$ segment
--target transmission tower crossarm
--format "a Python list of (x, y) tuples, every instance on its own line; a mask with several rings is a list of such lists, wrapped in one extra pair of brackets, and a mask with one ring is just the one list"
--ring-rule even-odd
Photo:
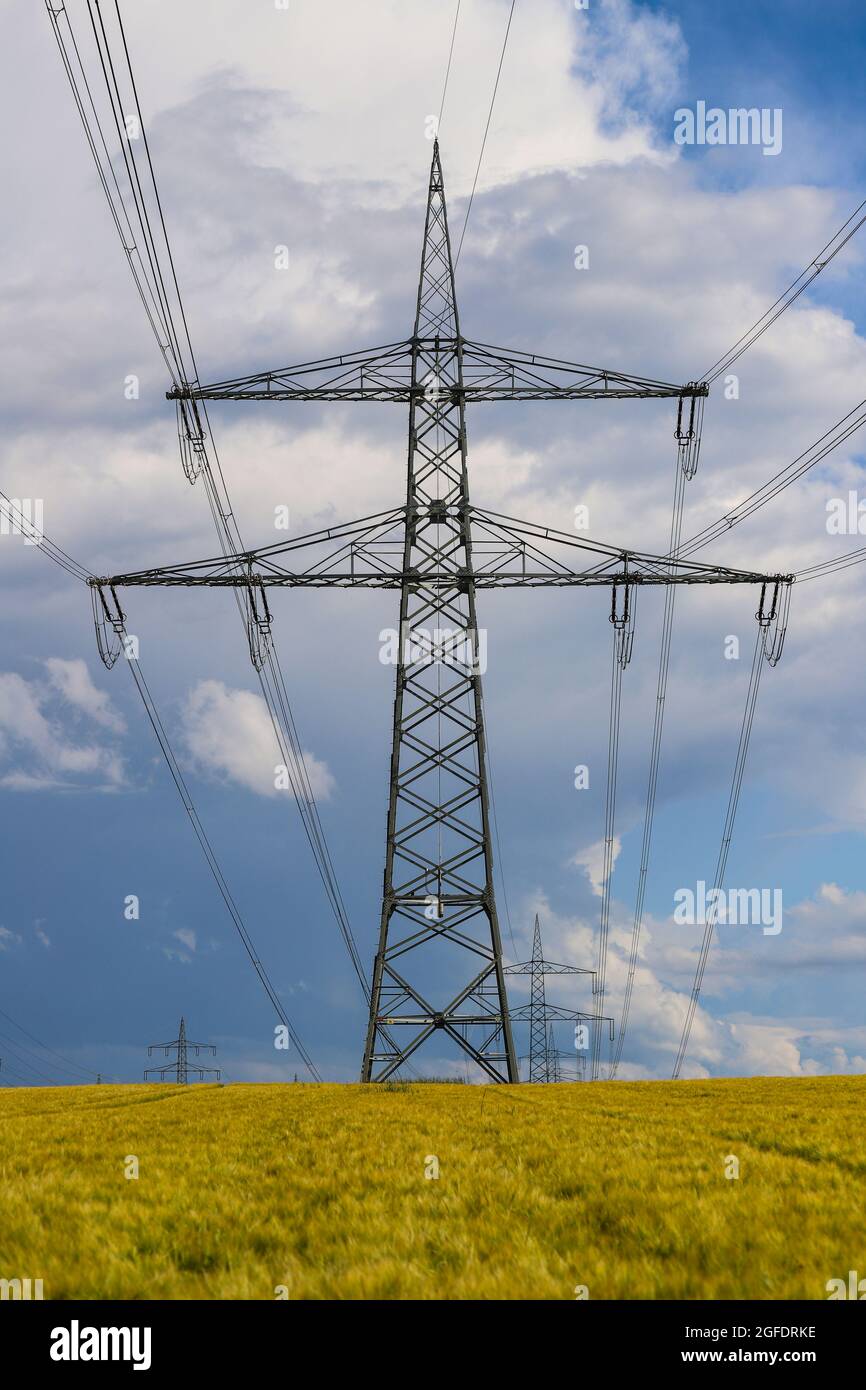
[[(327, 575), (279, 570), (270, 573), (258, 571), (249, 576), (228, 574), (190, 574), (182, 567), (176, 570), (170, 568), (106, 577), (94, 577), (87, 581), (93, 588), (167, 587), (248, 588), (251, 583), (257, 588), (325, 588), (399, 590), (405, 582), (431, 592), (455, 587), (441, 576), (431, 576), (419, 581), (415, 570), (401, 571), (386, 575), (373, 572), (362, 574), (349, 570), (332, 572)], [(631, 564), (614, 570), (558, 571), (501, 570), (496, 573), (473, 572), (472, 579), (476, 589), (572, 587), (654, 587), (711, 584), (753, 585), (778, 583), (788, 585), (795, 581), (792, 575), (730, 570), (720, 566), (698, 565), (672, 573), (643, 572)]]
[(702, 382), (691, 382), (679, 385), (632, 374), (508, 348), (501, 348), (464, 339), (462, 343), (465, 367), (465, 392), (467, 399), (492, 400), (525, 400), (663, 398), (688, 399), (708, 396), (708, 385)]
[[(702, 583), (791, 584), (793, 574), (773, 574), (623, 549), (472, 506), (451, 506), (435, 499), (425, 506), (399, 507), (255, 549), (225, 554), (207, 559), (89, 579), (96, 589), (152, 586), (357, 588), (400, 589), (408, 583), (420, 591), (450, 588), (469, 579), (480, 588), (686, 584)], [(405, 556), (405, 536), (433, 526), (448, 527), (446, 541), (423, 553), (428, 564), (422, 568)], [(471, 545), (472, 563), (453, 539), (453, 527), (461, 527)], [(287, 568), (284, 559), (297, 556), (306, 562), (302, 568)], [(572, 564), (575, 554), (593, 563), (579, 569)]]
[(431, 391), (431, 373), (413, 373), (413, 361), (425, 362), (437, 353), (462, 353), (464, 368), (462, 382), (450, 381), (442, 388), (451, 402), (476, 401), (583, 399), (692, 399), (708, 395), (707, 383), (676, 384), (606, 368), (473, 342), (457, 334), (415, 334), (413, 338), (382, 346), (205, 384), (189, 383), (174, 387), (165, 394), (169, 400), (255, 400), (384, 401), (407, 402)]
[[(578, 974), (595, 975), (595, 970), (558, 964), (543, 959), (540, 964), (546, 974)], [(539, 969), (539, 963), (530, 961), (504, 967), (506, 974), (531, 974), (534, 969)]]
[(336, 401), (389, 400), (406, 401), (410, 399), (413, 346), (411, 339), (208, 384), (188, 383), (165, 392), (168, 400), (325, 400)]
[(176, 1052), (176, 1060), (165, 1065), (146, 1069), (144, 1073), (145, 1082), (151, 1074), (164, 1078), (167, 1073), (174, 1072), (177, 1084), (186, 1085), (191, 1071), (204, 1081), (206, 1075), (215, 1075), (218, 1081), (221, 1074), (219, 1069), (188, 1064), (188, 1053), (191, 1048), (197, 1056), (201, 1051), (216, 1053), (216, 1046), (208, 1044), (195, 1042), (187, 1038), (185, 1020), (182, 1016), (180, 1021), (178, 1038), (167, 1043), (148, 1046), (148, 1057), (156, 1050), (163, 1050), (167, 1055), (171, 1052)]
[[(586, 1022), (607, 1023), (612, 1031), (615, 1022), (612, 1017), (580, 1010), (571, 1009), (555, 1004), (545, 1003), (545, 1010), (547, 1017), (560, 1021), (579, 1021)], [(510, 1011), (512, 1019), (519, 1022), (530, 1020), (532, 1007), (531, 1002), (527, 1004), (512, 1006)]]

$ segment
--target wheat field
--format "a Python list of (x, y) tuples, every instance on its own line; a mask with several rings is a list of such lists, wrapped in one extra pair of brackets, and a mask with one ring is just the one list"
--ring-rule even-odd
[(866, 1268), (866, 1222), (861, 1188), (866, 1168), (866, 1077), (494, 1087), (437, 1084), (375, 1087), (336, 1085), (148, 1085), (23, 1089), (0, 1091), (0, 1278), (42, 1278), (45, 1299), (492, 1299), (825, 1298), (828, 1279)]

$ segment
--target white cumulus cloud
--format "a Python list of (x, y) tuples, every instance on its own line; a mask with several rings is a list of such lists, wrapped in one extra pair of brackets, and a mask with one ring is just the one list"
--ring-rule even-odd
[[(263, 796), (279, 795), (278, 782), (282, 759), (265, 702), (260, 696), (248, 691), (232, 689), (216, 679), (198, 683), (188, 695), (183, 717), (184, 735), (187, 746), (199, 766)], [(305, 751), (303, 758), (313, 792), (317, 799), (326, 800), (334, 788), (334, 779), (326, 764)]]

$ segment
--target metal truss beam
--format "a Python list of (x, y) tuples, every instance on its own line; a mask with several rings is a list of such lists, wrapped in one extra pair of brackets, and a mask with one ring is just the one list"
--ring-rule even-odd
[[(462, 507), (436, 503), (421, 511), (416, 507), (396, 509), (250, 551), (94, 579), (96, 586), (131, 587), (153, 586), (351, 588), (400, 589), (406, 584), (433, 592), (471, 581), (476, 589), (681, 584), (792, 584), (791, 574), (773, 574), (617, 548), (471, 506)], [(411, 532), (418, 538), (412, 565), (404, 567), (406, 534)], [(472, 546), (473, 568), (466, 566), (462, 537), (468, 533)], [(285, 559), (307, 560), (303, 568), (287, 567)]]
[(708, 395), (706, 383), (673, 384), (619, 371), (478, 343), (459, 337), (440, 336), (416, 336), (403, 342), (204, 385), (190, 384), (167, 391), (167, 399), (182, 400), (286, 401), (290, 400), (406, 403), (423, 397), (429, 382), (413, 368), (444, 355), (462, 355), (462, 379), (449, 381), (441, 387), (449, 403), (577, 399), (692, 399)]

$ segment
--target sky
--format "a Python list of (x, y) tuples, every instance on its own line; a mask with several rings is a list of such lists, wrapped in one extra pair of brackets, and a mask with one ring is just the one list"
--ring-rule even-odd
[[(676, 382), (696, 379), (763, 313), (866, 196), (861, 90), (866, 24), (857, 3), (733, 3), (518, 0), (456, 280), (467, 337)], [(153, 2), (123, 8), (130, 49), (201, 379), (215, 380), (402, 339), (411, 332), (431, 149), (428, 117), (439, 110), (455, 10), (452, 0), (290, 0)], [(0, 905), (0, 1080), (71, 1081), (77, 1069), (139, 1081), (149, 1044), (174, 1037), (181, 1014), (232, 1081), (303, 1080), (301, 1059), (273, 1048), (274, 1015), (215, 890), (122, 660), (108, 673), (97, 658), (88, 593), (19, 536), (0, 534), (0, 791), (5, 889)], [(203, 490), (182, 475), (166, 376), (107, 212), (42, 4), (6, 4), (2, 75), (4, 185), (0, 485), (8, 497), (42, 499), (46, 534), (96, 574), (210, 557), (216, 548)], [(866, 873), (866, 732), (861, 718), (864, 572), (858, 567), (795, 588), (783, 660), (764, 672), (726, 885), (782, 893), (782, 930), (718, 926), (683, 1076), (800, 1075), (866, 1071)], [(358, 1078), (366, 1009), (289, 798), (272, 786), (276, 750), (228, 594), (143, 588), (125, 602), (149, 683), (233, 892), (285, 1007), (326, 1080)], [(537, 912), (549, 958), (591, 968), (600, 913), (610, 640), (603, 592), (484, 593), (478, 611), (489, 636), (485, 696), (498, 832), (497, 891), (507, 961), (527, 959)], [(678, 595), (647, 907), (621, 1078), (669, 1077), (692, 983), (702, 929), (675, 921), (676, 893), (713, 879), (756, 631), (752, 590), (713, 588)], [(393, 674), (379, 659), (379, 631), (397, 622), (395, 594), (285, 590), (274, 601), (276, 640), (333, 858), (362, 958), (372, 964), (380, 908)], [(577, 505), (589, 507), (591, 540), (665, 553), (675, 459), (673, 402), (479, 403), (468, 412), (470, 487), (476, 504), (569, 532)], [(686, 486), (685, 535), (709, 524), (795, 457), (861, 400), (866, 358), (863, 231), (738, 364), (736, 397), (711, 388), (699, 472)], [(234, 509), (248, 545), (273, 543), (275, 507), (289, 507), (292, 536), (403, 503), (405, 406), (219, 403), (210, 415)], [(662, 595), (642, 594), (633, 661), (625, 674), (607, 1003), (618, 1017), (627, 972), (655, 697)], [(827, 503), (863, 488), (863, 438), (858, 434), (766, 507), (700, 554), (707, 562), (789, 573), (863, 543), (827, 532)], [(508, 0), (463, 0), (439, 138), (452, 229), (464, 223), (508, 15)], [(781, 148), (676, 143), (677, 112), (699, 105), (781, 111)], [(466, 1076), (462, 1062), (430, 1045), (417, 1061), (426, 1074)], [(83, 0), (69, 0), (87, 71), (99, 78)], [(592, 1007), (579, 984), (549, 980), (549, 999), (575, 1009)], [(589, 788), (574, 788), (576, 765), (589, 767)], [(275, 247), (289, 248), (288, 270), (275, 268)]]

